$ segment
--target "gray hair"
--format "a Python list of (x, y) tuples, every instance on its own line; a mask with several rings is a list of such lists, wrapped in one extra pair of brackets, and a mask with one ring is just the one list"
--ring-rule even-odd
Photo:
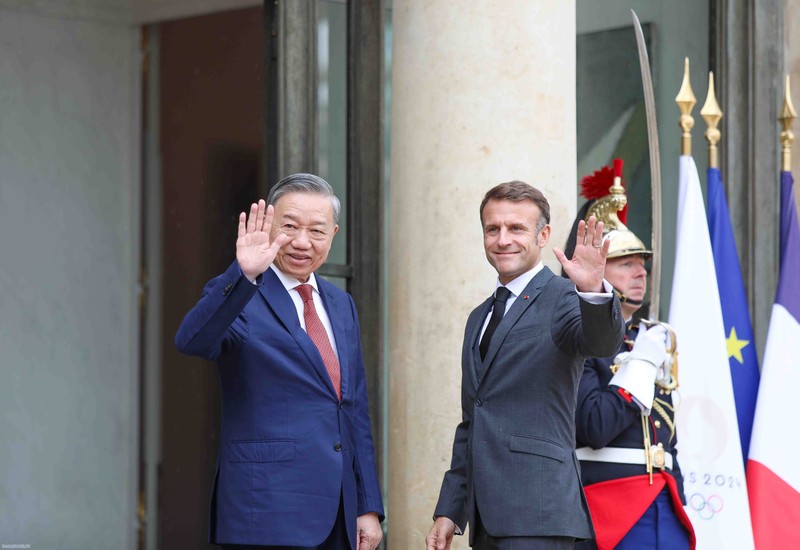
[(295, 192), (316, 194), (330, 197), (333, 209), (334, 222), (338, 223), (341, 207), (340, 199), (336, 196), (332, 187), (327, 181), (320, 177), (309, 173), (298, 173), (286, 177), (281, 180), (271, 188), (268, 196), (267, 203), (274, 206), (281, 197), (286, 194)]

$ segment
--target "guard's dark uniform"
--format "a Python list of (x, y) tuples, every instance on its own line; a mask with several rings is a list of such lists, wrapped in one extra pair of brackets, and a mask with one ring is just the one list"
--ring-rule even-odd
[[(589, 359), (585, 362), (577, 396), (576, 425), (577, 456), (580, 460), (582, 481), (595, 530), (595, 540), (577, 544), (575, 548), (588, 549), (694, 549), (695, 539), (691, 523), (684, 510), (683, 478), (678, 465), (672, 394), (655, 384), (662, 359), (645, 331), (643, 346), (632, 355), (620, 360), (621, 366), (616, 375), (610, 369), (614, 358)], [(622, 180), (623, 160), (614, 158), (613, 168), (605, 167), (581, 180), (582, 196), (589, 200), (579, 211), (571, 233), (575, 234), (582, 220), (587, 221), (593, 216), (604, 223), (604, 239), (608, 239), (607, 261), (615, 264), (606, 264), (605, 276), (612, 285), (621, 285), (616, 289), (624, 311), (632, 313), (644, 302), (643, 281), (646, 277), (644, 262), (654, 254), (625, 224), (626, 195)], [(618, 353), (631, 351), (639, 326), (627, 326), (626, 337)], [(570, 259), (578, 243), (571, 236), (565, 247), (565, 254)], [(645, 417), (634, 395), (651, 414)], [(668, 381), (678, 383), (669, 372)], [(633, 256), (630, 263), (624, 260)]]
[[(614, 358), (593, 358), (586, 361), (579, 387), (576, 417), (576, 430), (577, 448), (588, 447), (595, 449), (607, 447), (641, 450), (644, 458), (644, 433), (640, 408), (627, 393), (615, 386), (608, 386), (613, 374), (610, 368)], [(672, 455), (672, 469), (662, 470), (675, 479), (677, 492), (684, 505), (683, 479), (677, 460), (677, 436), (674, 429), (674, 412), (671, 393), (654, 386), (656, 400), (650, 416), (645, 418), (652, 445), (663, 444), (664, 452)], [(592, 485), (607, 481), (648, 475), (646, 464), (618, 463), (581, 460), (582, 483), (589, 493)], [(624, 509), (626, 495), (630, 496), (630, 489), (639, 487), (646, 492), (650, 485), (646, 478), (641, 478), (625, 488), (624, 494), (620, 494), (620, 509)], [(630, 350), (639, 327), (628, 323), (626, 337), (620, 352)], [(594, 541), (576, 545), (576, 548), (596, 548)], [(595, 527), (598, 531), (602, 528), (593, 512)], [(654, 468), (655, 475), (660, 475), (661, 470)]]

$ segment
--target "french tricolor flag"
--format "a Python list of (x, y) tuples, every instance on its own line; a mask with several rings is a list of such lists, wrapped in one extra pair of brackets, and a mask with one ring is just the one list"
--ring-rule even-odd
[(800, 390), (800, 266), (800, 234), (793, 190), (793, 179), (790, 172), (784, 171), (781, 176), (780, 255), (780, 270), (776, 299), (772, 311), (765, 352), (746, 473), (755, 543), (757, 550), (770, 549), (800, 548), (800, 445), (795, 423), (798, 413), (797, 401)]

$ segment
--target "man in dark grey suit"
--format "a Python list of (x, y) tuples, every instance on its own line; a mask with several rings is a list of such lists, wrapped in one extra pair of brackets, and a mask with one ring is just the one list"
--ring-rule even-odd
[(621, 344), (624, 328), (619, 303), (603, 276), (608, 244), (602, 238), (603, 225), (592, 218), (577, 227), (577, 246), (571, 261), (558, 248), (553, 251), (572, 281), (556, 276), (541, 261), (541, 252), (550, 238), (549, 204), (540, 191), (522, 182), (514, 181), (495, 186), (485, 196), (480, 209), (486, 258), (498, 273), (497, 291), (468, 316), (462, 353), (462, 422), (456, 427), (450, 471), (446, 472), (434, 515), (435, 521), (426, 539), (428, 550), (449, 548), (453, 535), (470, 525), (470, 544), (480, 550), (572, 548), (574, 541), (593, 537), (591, 520), (580, 482), (579, 463), (574, 452), (576, 395), (585, 357), (612, 355)]

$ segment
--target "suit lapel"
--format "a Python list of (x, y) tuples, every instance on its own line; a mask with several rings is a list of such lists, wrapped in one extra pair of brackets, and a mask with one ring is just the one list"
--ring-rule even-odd
[(270, 308), (289, 333), (295, 335), (296, 330), (301, 330), (296, 308), (290, 296), (278, 277), (270, 268), (263, 275), (263, 281), (262, 285), (259, 289), (263, 297)]
[[(345, 316), (345, 308), (349, 309), (349, 304), (343, 304), (342, 302), (332, 290), (332, 285), (317, 276), (316, 278), (320, 293), (323, 299), (323, 304), (329, 317), (335, 340), (340, 367), (341, 379), (341, 392), (344, 399), (349, 384), (349, 375), (348, 346), (349, 342), (347, 333), (344, 331), (347, 324), (347, 320)], [(335, 392), (329, 376), (325, 370), (326, 379), (331, 390)]]
[[(289, 333), (296, 341), (323, 382), (334, 396), (335, 391), (320, 354), (315, 344), (300, 325), (296, 308), (288, 292), (278, 277), (272, 270), (268, 269), (263, 276), (263, 284), (259, 289), (267, 304)], [(330, 313), (330, 309), (326, 307), (334, 329), (334, 335), (338, 341), (339, 337), (335, 330), (337, 325)], [(342, 383), (344, 388), (344, 375)]]
[(483, 380), (487, 379), (488, 372), (507, 334), (527, 309), (534, 302), (541, 292), (543, 288), (554, 275), (550, 269), (545, 266), (528, 284), (520, 295), (516, 299), (510, 309), (503, 318), (492, 337), (484, 362), (484, 375)]
[(468, 368), (472, 382), (475, 388), (478, 388), (477, 372), (477, 368), (480, 361), (480, 355), (478, 347), (478, 340), (482, 326), (485, 321), (494, 300), (493, 294), (482, 304), (477, 309), (471, 319), (471, 324), (467, 327), (465, 344), (469, 348), (463, 351), (469, 359), (469, 363)]

